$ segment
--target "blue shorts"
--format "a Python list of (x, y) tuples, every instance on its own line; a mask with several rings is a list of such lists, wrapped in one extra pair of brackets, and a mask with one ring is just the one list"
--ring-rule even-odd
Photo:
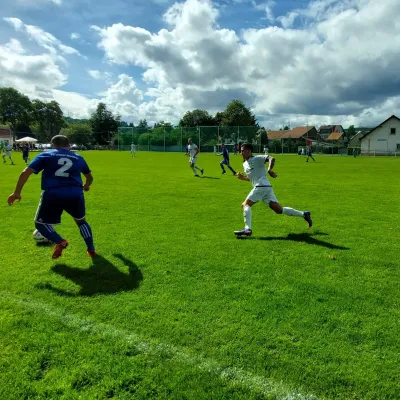
[(23, 152), (23, 159), (29, 158), (29, 152)]
[(85, 201), (83, 192), (79, 191), (45, 191), (42, 192), (39, 204), (34, 221), (38, 223), (56, 225), (61, 223), (61, 216), (64, 210), (76, 220), (81, 220), (85, 218)]
[(225, 159), (223, 160), (222, 160), (220, 164), (229, 165), (229, 161)]

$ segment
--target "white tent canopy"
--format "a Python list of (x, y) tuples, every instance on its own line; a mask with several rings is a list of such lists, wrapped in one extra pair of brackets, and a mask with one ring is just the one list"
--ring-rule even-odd
[(37, 142), (37, 139), (29, 137), (25, 137), (17, 140), (14, 141), (17, 142)]

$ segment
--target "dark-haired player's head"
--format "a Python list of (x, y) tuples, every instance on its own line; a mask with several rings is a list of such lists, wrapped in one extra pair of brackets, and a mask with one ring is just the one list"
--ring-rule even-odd
[(251, 157), (252, 157), (253, 147), (254, 146), (250, 143), (242, 143), (241, 148), (241, 153), (242, 155), (244, 160), (246, 160)]
[(52, 147), (56, 149), (61, 148), (68, 149), (70, 148), (70, 144), (68, 139), (66, 136), (60, 135), (55, 135), (51, 140)]

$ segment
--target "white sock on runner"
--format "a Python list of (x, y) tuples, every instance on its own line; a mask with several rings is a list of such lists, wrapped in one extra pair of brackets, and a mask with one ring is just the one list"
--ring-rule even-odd
[(292, 208), (288, 207), (283, 207), (282, 212), (284, 214), (289, 216), (293, 216), (302, 217), (304, 216), (304, 212), (296, 210)]
[(250, 229), (251, 231), (252, 221), (252, 211), (250, 206), (245, 206), (243, 210), (243, 213), (245, 225), (245, 229)]

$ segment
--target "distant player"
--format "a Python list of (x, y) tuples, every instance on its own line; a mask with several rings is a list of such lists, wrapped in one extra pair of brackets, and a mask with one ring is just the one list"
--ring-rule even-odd
[(307, 163), (310, 157), (315, 163), (315, 160), (312, 155), (311, 147), (308, 147), (307, 150), (307, 157), (306, 161)]
[(214, 155), (217, 155), (217, 146), (215, 146), (213, 147)]
[(229, 158), (229, 154), (228, 150), (224, 144), (222, 144), (221, 147), (222, 147), (222, 151), (223, 159), (220, 163), (221, 168), (223, 172), (222, 173), (222, 174), (226, 174), (226, 172), (224, 166), (225, 165), (232, 171), (233, 175), (236, 175), (236, 171), (230, 166)]
[[(63, 250), (70, 244), (54, 230), (53, 225), (61, 224), (61, 216), (64, 210), (73, 217), (87, 246), (87, 252), (90, 257), (96, 256), (91, 228), (85, 219), (85, 201), (83, 191), (89, 191), (93, 179), (90, 169), (82, 156), (71, 151), (67, 136), (57, 135), (51, 141), (53, 149), (38, 155), (20, 175), (15, 190), (8, 198), (9, 205), (21, 200), (21, 191), (32, 173), (37, 174), (42, 171), (42, 182), (41, 186), (43, 190), (35, 218), (36, 229), (46, 238), (56, 244), (52, 257), (54, 259), (61, 257)], [(83, 186), (81, 174), (85, 176), (86, 180)]]
[[(302, 212), (288, 207), (283, 207), (278, 203), (271, 185), (266, 177), (266, 173), (273, 178), (278, 177), (273, 170), (275, 159), (270, 156), (266, 155), (253, 156), (253, 146), (249, 143), (244, 143), (241, 147), (241, 151), (244, 161), (243, 165), (246, 176), (240, 172), (237, 175), (239, 179), (252, 182), (253, 188), (243, 203), (242, 203), (245, 228), (239, 231), (233, 231), (236, 236), (252, 236), (252, 212), (251, 207), (256, 203), (261, 200), (274, 211), (278, 214), (285, 214), (289, 216), (295, 216), (304, 218), (310, 228), (312, 225), (311, 215), (309, 211)], [(267, 172), (265, 165), (266, 161), (269, 163)]]
[(11, 152), (13, 148), (7, 141), (4, 145), (3, 150), (3, 154), (2, 156), (3, 160), (3, 164), (7, 163), (6, 162), (6, 157), (8, 157), (11, 162), (12, 165), (14, 165), (14, 161), (13, 163)]
[(26, 164), (30, 161), (29, 156), (29, 151), (30, 149), (28, 144), (26, 142), (23, 146), (22, 151), (23, 159)]
[(134, 157), (136, 156), (136, 146), (133, 142), (131, 145), (131, 156)]
[(198, 145), (194, 144), (191, 138), (189, 138), (188, 141), (187, 151), (186, 155), (190, 157), (189, 160), (190, 166), (194, 173), (195, 178), (196, 177), (200, 177), (199, 176), (195, 170), (199, 170), (203, 176), (204, 171), (205, 170), (195, 165), (197, 160), (197, 157), (199, 152)]

